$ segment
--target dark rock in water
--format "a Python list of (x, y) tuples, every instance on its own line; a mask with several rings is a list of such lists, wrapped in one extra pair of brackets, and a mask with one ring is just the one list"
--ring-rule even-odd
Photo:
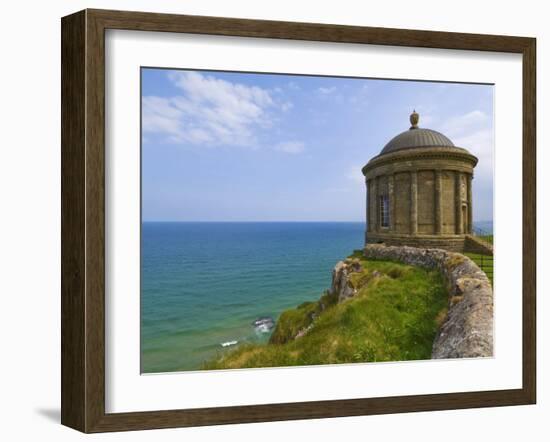
[(252, 323), (252, 324), (258, 332), (266, 333), (272, 330), (275, 325), (275, 322), (273, 318), (269, 317), (261, 317), (257, 319)]

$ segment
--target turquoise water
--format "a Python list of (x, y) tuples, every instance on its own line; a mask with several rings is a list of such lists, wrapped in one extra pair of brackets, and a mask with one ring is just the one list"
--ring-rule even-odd
[(144, 373), (199, 369), (202, 362), (225, 350), (220, 344), (233, 341), (244, 342), (264, 342), (270, 334), (258, 332), (251, 323), (259, 317), (270, 316), (276, 319), (283, 310), (295, 307), (304, 301), (317, 300), (330, 285), (333, 265), (363, 245), (364, 223), (286, 223), (280, 222), (240, 223), (159, 223), (146, 222), (142, 224), (141, 285), (141, 368)]

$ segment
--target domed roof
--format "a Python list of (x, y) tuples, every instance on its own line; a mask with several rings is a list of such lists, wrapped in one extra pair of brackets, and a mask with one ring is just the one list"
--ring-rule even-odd
[(452, 141), (447, 137), (441, 133), (430, 129), (420, 128), (418, 127), (419, 115), (414, 110), (410, 117), (411, 125), (410, 129), (399, 134), (390, 140), (381, 151), (380, 155), (404, 149), (427, 147), (455, 147)]

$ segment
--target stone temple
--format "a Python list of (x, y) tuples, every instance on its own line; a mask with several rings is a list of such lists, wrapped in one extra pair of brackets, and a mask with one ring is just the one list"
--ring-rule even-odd
[(432, 248), (440, 248), (460, 252), (464, 251), (466, 239), (472, 232), (472, 187), (473, 171), (478, 159), (464, 148), (455, 146), (449, 138), (436, 131), (418, 127), (419, 115), (414, 110), (410, 117), (411, 127), (390, 140), (377, 156), (373, 157), (363, 168), (367, 189), (367, 221), (366, 242)]

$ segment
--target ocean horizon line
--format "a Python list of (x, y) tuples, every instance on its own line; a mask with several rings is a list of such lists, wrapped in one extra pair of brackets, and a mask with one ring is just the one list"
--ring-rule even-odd
[(141, 223), (364, 223), (364, 220), (354, 221), (323, 220), (258, 220), (193, 220), (184, 221), (174, 220), (145, 220)]
[[(141, 222), (142, 224), (149, 223), (366, 223), (364, 220), (354, 221), (326, 220), (142, 220)], [(477, 220), (472, 223), (492, 223), (494, 220)]]

